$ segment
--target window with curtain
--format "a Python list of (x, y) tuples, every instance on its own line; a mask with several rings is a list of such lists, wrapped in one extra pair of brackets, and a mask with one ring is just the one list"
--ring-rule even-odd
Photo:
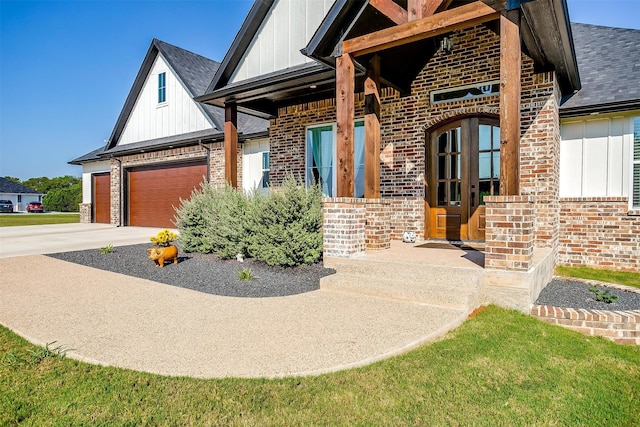
[(633, 123), (634, 128), (633, 135), (633, 172), (632, 189), (633, 187), (632, 196), (632, 206), (636, 209), (640, 209), (640, 117), (635, 117)]
[[(307, 128), (307, 165), (306, 176), (307, 186), (316, 183), (320, 183), (324, 197), (335, 197), (336, 179), (337, 179), (336, 172), (334, 165), (336, 160), (335, 131), (335, 124), (329, 124), (327, 125), (315, 126)], [(354, 124), (354, 197), (364, 197), (364, 121), (356, 121)]]
[(158, 75), (158, 103), (162, 103), (166, 102), (166, 73), (163, 72)]

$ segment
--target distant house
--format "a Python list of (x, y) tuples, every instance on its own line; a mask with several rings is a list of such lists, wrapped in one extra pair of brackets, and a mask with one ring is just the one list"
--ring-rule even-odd
[(37, 191), (25, 186), (14, 182), (0, 176), (0, 199), (5, 200), (11, 200), (14, 207), (14, 211), (21, 211), (25, 210), (27, 205), (32, 202), (41, 202), (44, 194), (37, 192)]
[[(223, 147), (225, 114), (224, 109), (195, 102), (193, 98), (204, 93), (219, 66), (217, 62), (161, 41), (153, 39), (107, 144), (70, 162), (83, 166), (83, 199), (80, 209), (81, 222), (93, 222), (136, 226), (173, 227), (174, 208), (205, 180), (224, 185), (225, 152)], [(268, 184), (268, 121), (240, 113), (237, 117), (240, 151), (244, 156), (237, 156), (234, 167), (239, 169), (245, 188), (264, 187)], [(243, 170), (244, 164), (258, 167)]]

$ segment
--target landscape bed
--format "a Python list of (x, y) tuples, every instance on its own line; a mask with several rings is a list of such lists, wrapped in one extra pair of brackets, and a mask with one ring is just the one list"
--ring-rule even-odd
[[(162, 268), (155, 267), (154, 262), (148, 258), (147, 250), (151, 244), (134, 245), (115, 247), (112, 253), (103, 253), (97, 249), (60, 253), (48, 255), (54, 258), (91, 267), (211, 294), (238, 297), (274, 297), (298, 294), (319, 289), (320, 278), (335, 273), (335, 270), (324, 268), (321, 263), (293, 268), (283, 267), (273, 267), (252, 259), (247, 259), (243, 262), (232, 260), (222, 260), (214, 254), (179, 253), (179, 264), (168, 264)], [(238, 279), (238, 273), (245, 269), (250, 269), (254, 279), (243, 281)]]

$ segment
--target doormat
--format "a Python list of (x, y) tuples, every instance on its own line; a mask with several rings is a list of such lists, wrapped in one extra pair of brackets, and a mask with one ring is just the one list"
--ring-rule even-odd
[(484, 251), (484, 244), (474, 244), (471, 246), (463, 242), (457, 241), (451, 241), (449, 242), (428, 242), (424, 244), (416, 246), (418, 248), (441, 249), (454, 249), (474, 251)]

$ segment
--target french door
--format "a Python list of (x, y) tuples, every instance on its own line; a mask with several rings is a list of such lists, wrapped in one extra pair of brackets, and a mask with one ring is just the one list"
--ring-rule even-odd
[(425, 227), (430, 237), (439, 239), (462, 240), (485, 240), (485, 217), (484, 196), (499, 194), (500, 159), (500, 132), (496, 121), (476, 117), (463, 119), (449, 124), (430, 132), (427, 153), (427, 189)]

